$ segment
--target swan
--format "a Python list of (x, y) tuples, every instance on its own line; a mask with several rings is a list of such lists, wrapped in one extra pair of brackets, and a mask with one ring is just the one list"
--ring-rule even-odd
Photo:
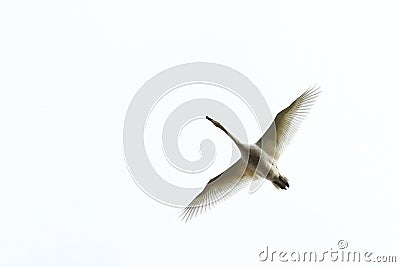
[(187, 221), (198, 214), (212, 207), (217, 203), (249, 185), (253, 178), (264, 178), (270, 181), (278, 190), (285, 190), (289, 188), (289, 181), (279, 170), (277, 164), (280, 156), (289, 143), (302, 122), (305, 118), (321, 91), (317, 85), (309, 88), (304, 92), (287, 107), (278, 113), (269, 128), (257, 142), (253, 144), (242, 143), (219, 122), (216, 120), (207, 116), (206, 117), (212, 124), (221, 130), (233, 141), (240, 151), (241, 155), (240, 159), (237, 161), (226, 170), (210, 180), (199, 194), (182, 211), (180, 216), (182, 220)]

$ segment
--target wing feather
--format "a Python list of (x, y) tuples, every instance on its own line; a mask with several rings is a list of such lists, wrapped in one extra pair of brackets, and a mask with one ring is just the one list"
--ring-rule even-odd
[(240, 159), (225, 171), (210, 180), (202, 191), (191, 201), (187, 207), (182, 210), (180, 217), (182, 220), (187, 221), (201, 213), (212, 208), (218, 203), (228, 198), (248, 185), (252, 178), (252, 172), (247, 169), (243, 160)]
[[(277, 161), (286, 147), (290, 142), (292, 138), (309, 112), (313, 104), (320, 93), (319, 86), (314, 86), (306, 90), (303, 94), (302, 94), (286, 108), (277, 114), (274, 121), (264, 135), (255, 143), (258, 145), (270, 155), (274, 154), (274, 157)], [(276, 142), (272, 141), (276, 140)]]

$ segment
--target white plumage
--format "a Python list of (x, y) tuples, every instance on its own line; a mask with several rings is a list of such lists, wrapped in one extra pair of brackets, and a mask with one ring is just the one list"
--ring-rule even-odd
[(270, 181), (278, 189), (282, 189), (286, 190), (289, 186), (288, 179), (279, 172), (277, 165), (277, 161), (305, 118), (315, 100), (320, 93), (319, 87), (315, 86), (308, 89), (287, 107), (277, 114), (272, 124), (260, 139), (254, 144), (243, 144), (217, 121), (207, 116), (206, 118), (223, 131), (232, 139), (239, 149), (241, 153), (241, 158), (226, 170), (209, 181), (201, 193), (199, 193), (181, 213), (181, 218), (186, 221), (212, 207), (218, 202), (231, 196), (236, 192), (249, 185), (253, 178), (264, 178)]

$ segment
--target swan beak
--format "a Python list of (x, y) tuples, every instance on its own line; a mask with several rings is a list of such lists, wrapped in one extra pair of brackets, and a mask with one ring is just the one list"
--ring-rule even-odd
[(210, 121), (216, 126), (219, 127), (217, 122), (208, 116), (205, 117), (205, 118)]

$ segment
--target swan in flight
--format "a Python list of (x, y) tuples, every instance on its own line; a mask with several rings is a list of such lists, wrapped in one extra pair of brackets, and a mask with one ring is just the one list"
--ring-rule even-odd
[(236, 192), (249, 185), (253, 178), (264, 178), (268, 180), (278, 189), (286, 190), (289, 186), (288, 180), (279, 170), (277, 166), (277, 161), (299, 127), (301, 122), (303, 121), (320, 92), (319, 87), (315, 86), (308, 89), (287, 107), (278, 113), (273, 122), (261, 138), (254, 144), (246, 144), (241, 142), (217, 121), (207, 116), (205, 117), (211, 122), (229, 136), (241, 152), (241, 158), (226, 170), (210, 180), (205, 187), (190, 203), (187, 207), (183, 209), (180, 216), (182, 220), (187, 221), (198, 214), (210, 208), (220, 201), (231, 196)]

